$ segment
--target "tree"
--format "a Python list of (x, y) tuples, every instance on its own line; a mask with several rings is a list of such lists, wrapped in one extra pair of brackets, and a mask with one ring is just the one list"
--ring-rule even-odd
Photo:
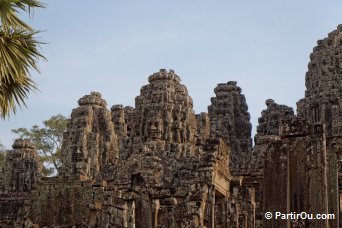
[(3, 167), (4, 165), (6, 156), (4, 147), (0, 142), (0, 171), (2, 166)]
[(42, 58), (45, 59), (38, 49), (41, 42), (35, 39), (35, 35), (40, 31), (36, 31), (17, 16), (17, 14), (20, 10), (31, 14), (32, 9), (44, 7), (44, 5), (37, 0), (0, 0), (0, 83), (0, 117), (5, 118), (9, 116), (11, 112), (15, 113), (17, 104), (20, 108), (22, 105), (26, 106), (25, 101), (29, 93), (37, 89), (35, 82), (30, 78), (30, 70), (33, 69), (39, 72), (37, 65), (37, 61)]
[(43, 175), (49, 176), (58, 172), (61, 165), (61, 147), (62, 145), (64, 132), (66, 131), (68, 119), (62, 115), (58, 114), (60, 115), (53, 116), (49, 119), (43, 122), (44, 126), (42, 128), (37, 125), (33, 125), (31, 129), (24, 128), (14, 129), (11, 131), (16, 134), (23, 139), (27, 139), (34, 143), (38, 153), (43, 163)]

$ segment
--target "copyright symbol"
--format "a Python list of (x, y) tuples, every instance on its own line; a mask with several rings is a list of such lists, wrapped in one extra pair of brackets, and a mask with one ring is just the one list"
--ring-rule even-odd
[(267, 212), (266, 214), (265, 212), (265, 218), (268, 220), (272, 219), (273, 216), (271, 212)]

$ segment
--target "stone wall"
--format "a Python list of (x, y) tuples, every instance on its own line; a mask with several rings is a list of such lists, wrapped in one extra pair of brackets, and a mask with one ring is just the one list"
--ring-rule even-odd
[[(298, 221), (294, 223), (281, 221), (264, 221), (264, 227), (281, 226), (291, 225), (293, 227), (337, 227), (341, 225), (340, 211), (341, 185), (340, 178), (341, 174), (340, 151), (342, 123), (341, 115), (342, 85), (341, 57), (342, 43), (342, 29), (340, 25), (335, 31), (331, 32), (327, 38), (320, 40), (310, 56), (310, 61), (306, 78), (306, 88), (305, 97), (297, 103), (298, 118), (291, 116), (282, 119), (278, 125), (279, 137), (275, 137), (270, 141), (266, 141), (265, 145), (259, 152), (265, 154), (264, 163), (263, 195), (264, 211), (308, 212), (315, 214), (335, 214), (335, 220)], [(272, 199), (277, 193), (278, 199)], [(256, 138), (258, 142), (261, 137)]]

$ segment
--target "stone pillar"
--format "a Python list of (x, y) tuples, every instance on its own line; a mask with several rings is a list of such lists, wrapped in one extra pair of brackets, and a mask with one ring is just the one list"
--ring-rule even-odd
[(215, 198), (215, 188), (213, 185), (210, 196), (211, 213), (211, 227), (209, 228), (215, 228), (215, 205), (216, 207)]
[(157, 200), (153, 200), (152, 211), (153, 209), (153, 227), (159, 227), (160, 224), (159, 219), (159, 214), (160, 208), (161, 208), (159, 199), (155, 199)]
[[(288, 175), (288, 153), (286, 148), (283, 144), (280, 139), (274, 141), (270, 146), (266, 152), (265, 156), (263, 190), (263, 201), (264, 213), (268, 212), (272, 213), (279, 212), (286, 214), (288, 212), (287, 208), (288, 208), (287, 200), (288, 196), (288, 181), (287, 183)], [(268, 228), (275, 227), (279, 227), (286, 228), (287, 220), (266, 220), (264, 216), (263, 227)]]
[(127, 210), (127, 222), (128, 226), (126, 227), (131, 228), (135, 228), (135, 202), (133, 201), (129, 201), (127, 204), (128, 209)]
[(177, 204), (177, 200), (174, 198), (166, 198), (160, 200), (160, 208), (158, 218), (159, 216), (158, 220), (161, 228), (162, 227), (164, 228), (173, 227), (177, 227), (177, 225), (175, 219), (175, 209)]

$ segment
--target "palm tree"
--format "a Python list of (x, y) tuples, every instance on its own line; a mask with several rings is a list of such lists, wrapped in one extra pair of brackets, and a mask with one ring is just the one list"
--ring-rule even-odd
[(43, 55), (39, 52), (39, 45), (42, 43), (35, 39), (35, 35), (39, 32), (34, 30), (17, 16), (19, 10), (26, 12), (30, 14), (32, 9), (44, 7), (44, 5), (37, 0), (0, 0), (0, 83), (0, 117), (3, 118), (9, 117), (11, 112), (15, 113), (17, 104), (20, 107), (25, 104), (25, 100), (30, 92), (37, 89), (36, 85), (30, 76), (30, 70), (33, 69), (39, 72), (37, 65), (37, 61), (41, 58), (45, 59)]

